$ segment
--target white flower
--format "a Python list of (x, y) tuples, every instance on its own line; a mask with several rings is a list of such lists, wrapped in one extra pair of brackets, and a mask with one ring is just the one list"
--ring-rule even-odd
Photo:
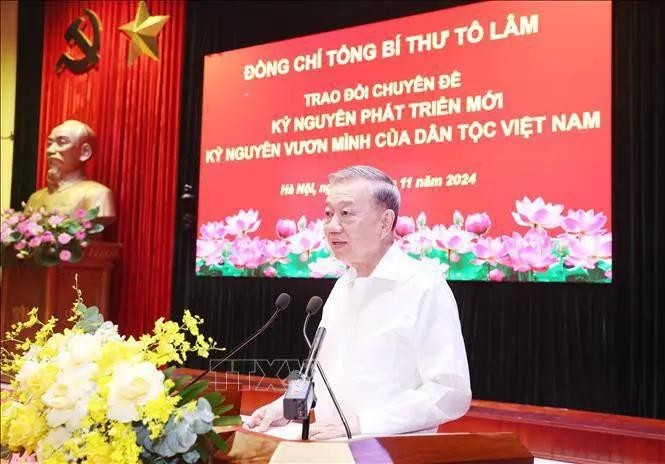
[(102, 344), (103, 344), (111, 340), (121, 341), (122, 339), (118, 332), (118, 326), (113, 324), (111, 321), (106, 321), (96, 330), (94, 336), (99, 338)]
[(35, 374), (40, 370), (41, 366), (39, 363), (32, 361), (26, 361), (23, 365), (19, 371), (16, 376), (16, 381), (23, 385), (27, 385)]
[(37, 462), (45, 462), (53, 453), (53, 449), (56, 449), (60, 447), (70, 438), (71, 438), (72, 432), (64, 427), (57, 427), (49, 432), (45, 439), (39, 441), (36, 452)]
[(98, 370), (97, 364), (89, 363), (73, 367), (59, 373), (54, 384), (42, 396), (42, 401), (48, 408), (46, 417), (49, 427), (67, 426), (71, 431), (78, 428), (82, 419), (87, 415), (89, 399), (96, 390), (95, 382), (90, 381), (90, 377)]
[(101, 337), (89, 334), (75, 334), (67, 340), (64, 350), (60, 352), (56, 358), (57, 365), (64, 371), (74, 369), (79, 365), (86, 365), (92, 363), (98, 359), (101, 354)]
[(140, 416), (137, 407), (145, 405), (150, 400), (158, 396), (164, 389), (164, 374), (149, 362), (144, 362), (133, 364), (126, 362), (121, 362), (114, 367), (111, 381), (109, 385), (108, 418), (112, 420), (117, 420), (124, 423), (139, 420)]

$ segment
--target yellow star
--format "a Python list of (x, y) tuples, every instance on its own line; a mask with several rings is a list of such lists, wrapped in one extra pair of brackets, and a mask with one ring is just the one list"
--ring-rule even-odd
[(131, 43), (129, 53), (128, 64), (131, 66), (140, 54), (145, 54), (154, 60), (159, 61), (158, 53), (157, 36), (170, 16), (150, 16), (146, 3), (143, 0), (139, 2), (135, 20), (118, 28), (130, 39)]

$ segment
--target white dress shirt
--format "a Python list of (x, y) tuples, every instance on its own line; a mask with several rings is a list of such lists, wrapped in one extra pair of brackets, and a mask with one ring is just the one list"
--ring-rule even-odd
[[(369, 277), (361, 277), (351, 268), (337, 281), (325, 305), (321, 325), (328, 329), (318, 358), (347, 419), (357, 413), (362, 434), (389, 434), (413, 432), (436, 428), (439, 424), (459, 418), (467, 412), (471, 401), (471, 391), (467, 358), (455, 299), (445, 279), (430, 268), (405, 254), (394, 244), (381, 260)], [(318, 371), (314, 379), (318, 400), (315, 410), (317, 421), (339, 421), (338, 415)]]

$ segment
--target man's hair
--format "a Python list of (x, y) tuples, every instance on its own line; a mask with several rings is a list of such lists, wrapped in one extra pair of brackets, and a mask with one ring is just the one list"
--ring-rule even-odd
[(369, 181), (372, 185), (372, 192), (375, 199), (378, 204), (393, 211), (395, 215), (392, 226), (393, 230), (396, 224), (400, 206), (400, 194), (398, 189), (394, 182), (387, 174), (380, 170), (370, 166), (357, 165), (341, 169), (333, 173), (328, 176), (329, 185), (331, 185), (351, 180), (362, 179)]

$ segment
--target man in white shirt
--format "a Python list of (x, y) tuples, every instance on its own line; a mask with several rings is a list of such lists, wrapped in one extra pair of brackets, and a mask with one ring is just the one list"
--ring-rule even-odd
[[(471, 395), (468, 365), (455, 299), (445, 280), (429, 267), (405, 254), (394, 242), (394, 229), (400, 206), (399, 191), (389, 176), (378, 169), (366, 166), (352, 166), (330, 175), (325, 214), (325, 234), (331, 248), (337, 258), (349, 265), (349, 269), (336, 283), (325, 305), (321, 323), (328, 330), (318, 358), (354, 434), (394, 434), (436, 429), (439, 424), (464, 416), (470, 405)], [(328, 393), (317, 373), (315, 380), (317, 398), (316, 421), (310, 428), (311, 439), (327, 439), (345, 436), (345, 432)], [(269, 426), (286, 425), (281, 398), (254, 412), (245, 425), (264, 432)]]

